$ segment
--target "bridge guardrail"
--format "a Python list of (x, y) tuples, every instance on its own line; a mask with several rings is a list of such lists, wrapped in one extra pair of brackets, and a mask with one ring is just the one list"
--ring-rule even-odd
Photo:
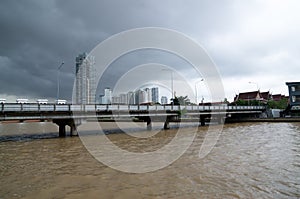
[(98, 111), (102, 111), (107, 110), (107, 105), (96, 105), (96, 110)]
[(54, 106), (56, 105), (52, 104), (42, 104), (39, 106), (39, 110), (41, 111), (45, 111), (45, 112), (49, 111), (53, 111), (54, 110)]
[(70, 111), (70, 106), (68, 105), (61, 104), (63, 105), (55, 105), (55, 111)]
[(175, 111), (185, 110), (190, 111), (205, 111), (222, 110), (226, 111), (227, 110), (262, 110), (266, 108), (263, 106), (197, 106), (193, 105), (189, 106), (183, 105), (179, 106), (175, 105), (163, 105), (165, 106), (157, 105), (152, 106), (148, 105), (98, 105), (89, 104), (85, 105), (63, 104), (25, 104), (7, 103), (0, 106), (2, 112), (30, 112), (34, 111), (39, 112), (52, 112), (50, 111), (56, 112), (79, 111), (91, 112), (96, 111), (164, 111), (168, 110)]
[(71, 109), (70, 107), (71, 111), (81, 111), (82, 110), (82, 106), (80, 105), (71, 105)]

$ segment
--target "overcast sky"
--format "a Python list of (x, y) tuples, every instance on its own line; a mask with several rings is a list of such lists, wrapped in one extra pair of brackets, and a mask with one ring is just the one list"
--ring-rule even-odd
[(285, 82), (292, 81), (299, 81), (300, 59), (300, 1), (279, 1), (275, 0), (265, 1), (233, 1), (167, 0), (134, 0), (49, 0), (45, 1), (37, 0), (5, 0), (1, 2), (0, 14), (0, 97), (13, 101), (17, 98), (28, 98), (33, 101), (38, 98), (55, 99), (57, 94), (57, 69), (64, 60), (64, 64), (60, 71), (61, 87), (60, 98), (71, 100), (75, 69), (75, 57), (81, 52), (89, 52), (102, 41), (115, 34), (132, 28), (153, 27), (161, 27), (175, 30), (184, 33), (200, 44), (208, 53), (217, 66), (222, 78), (228, 100), (233, 100), (235, 93), (255, 90), (257, 86), (263, 91), (270, 91), (274, 94), (289, 94)]

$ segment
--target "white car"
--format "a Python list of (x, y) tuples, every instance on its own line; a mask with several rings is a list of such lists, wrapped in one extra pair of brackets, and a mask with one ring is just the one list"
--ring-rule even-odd
[(17, 99), (16, 102), (20, 104), (23, 104), (28, 103), (28, 99)]
[(61, 100), (59, 99), (54, 102), (57, 104), (66, 104), (67, 102), (67, 100)]
[(37, 102), (39, 104), (47, 104), (48, 102), (48, 100), (46, 99), (38, 99)]

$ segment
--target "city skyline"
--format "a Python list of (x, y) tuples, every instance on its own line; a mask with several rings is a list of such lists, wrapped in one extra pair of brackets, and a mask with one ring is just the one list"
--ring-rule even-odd
[(160, 97), (165, 97), (167, 96), (160, 95), (159, 92), (159, 87), (155, 87), (147, 88), (149, 87), (144, 88), (140, 88), (136, 90), (130, 90), (126, 92), (113, 93), (113, 90), (108, 87), (107, 86), (104, 90), (104, 94), (100, 94), (99, 97), (98, 103), (103, 104), (137, 104), (156, 103), (160, 103), (160, 100), (159, 102)]

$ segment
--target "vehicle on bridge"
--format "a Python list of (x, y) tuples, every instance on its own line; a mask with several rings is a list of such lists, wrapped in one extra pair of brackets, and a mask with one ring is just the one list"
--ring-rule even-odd
[(2, 99), (1, 97), (0, 102), (0, 104), (4, 104), (6, 101), (6, 99)]
[(16, 102), (19, 104), (23, 104), (28, 103), (28, 99), (27, 99), (19, 98), (21, 99), (17, 99)]
[(54, 102), (57, 104), (66, 104), (67, 102), (67, 100), (63, 100), (59, 99)]
[(38, 99), (37, 102), (39, 104), (47, 104), (48, 103), (48, 99)]

